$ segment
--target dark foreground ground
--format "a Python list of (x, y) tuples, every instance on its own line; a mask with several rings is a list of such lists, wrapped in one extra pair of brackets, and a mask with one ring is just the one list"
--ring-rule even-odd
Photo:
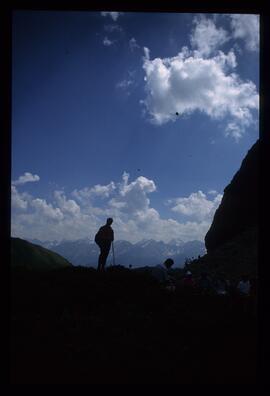
[(104, 274), (98, 274), (95, 270), (80, 268), (46, 272), (33, 272), (17, 271), (12, 273), (11, 300), (11, 384), (18, 384), (189, 384), (233, 384), (237, 383), (256, 384), (256, 327), (257, 323), (254, 310), (244, 311), (241, 302), (218, 296), (202, 296), (180, 289), (173, 294), (162, 290), (145, 275), (115, 268)]

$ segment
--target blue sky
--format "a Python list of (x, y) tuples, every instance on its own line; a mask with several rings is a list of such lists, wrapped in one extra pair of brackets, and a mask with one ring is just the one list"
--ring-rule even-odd
[(259, 136), (258, 124), (259, 80), (259, 18), (254, 15), (183, 14), (173, 13), (129, 13), (17, 11), (13, 16), (12, 145), (12, 235), (43, 240), (93, 238), (96, 230), (109, 216), (113, 217), (116, 237), (134, 242), (144, 238), (168, 241), (173, 238), (185, 240), (203, 239), (211, 223), (215, 211), (221, 200), (224, 189), (240, 166), (246, 153)]

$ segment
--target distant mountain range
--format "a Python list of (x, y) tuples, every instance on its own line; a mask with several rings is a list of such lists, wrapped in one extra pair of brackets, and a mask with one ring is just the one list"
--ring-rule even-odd
[[(118, 240), (114, 242), (115, 260), (115, 264), (127, 266), (132, 265), (132, 267), (151, 266), (163, 263), (166, 258), (172, 258), (175, 263), (175, 267), (182, 267), (187, 259), (197, 258), (199, 254), (201, 256), (206, 253), (205, 246), (203, 242), (197, 240), (186, 242), (174, 239), (167, 243), (160, 241), (156, 241), (152, 240), (143, 240), (133, 244), (124, 240)], [(47, 241), (43, 242), (36, 239), (28, 241), (60, 254), (74, 265), (91, 266), (96, 267), (99, 253), (99, 248), (94, 242), (88, 239), (81, 239), (74, 241), (63, 240), (62, 242), (52, 241)], [(112, 264), (112, 251), (107, 260), (107, 265)]]

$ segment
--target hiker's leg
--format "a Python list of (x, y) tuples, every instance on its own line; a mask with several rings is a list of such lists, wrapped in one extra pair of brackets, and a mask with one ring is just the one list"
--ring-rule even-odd
[(102, 268), (104, 271), (105, 267), (107, 258), (109, 254), (110, 249), (110, 245), (106, 245), (105, 247), (104, 245), (103, 253)]
[(99, 260), (99, 271), (102, 271), (104, 268), (104, 252), (102, 248), (100, 253)]
[(101, 247), (100, 260), (99, 258), (100, 266), (100, 270), (104, 270), (105, 268), (106, 261), (110, 250), (110, 245), (106, 244)]

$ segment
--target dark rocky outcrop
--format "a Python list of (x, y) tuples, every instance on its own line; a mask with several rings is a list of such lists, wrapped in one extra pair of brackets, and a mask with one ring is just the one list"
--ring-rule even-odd
[(212, 224), (205, 237), (205, 245), (208, 253), (214, 251), (236, 237), (252, 229), (256, 229), (258, 224), (258, 174), (259, 152), (259, 139), (248, 152), (242, 163), (240, 168), (233, 178), (230, 184), (224, 190), (224, 194), (220, 205), (216, 211)]
[(252, 226), (223, 244), (214, 250), (209, 252), (199, 259), (195, 260), (189, 265), (189, 269), (195, 276), (200, 274), (203, 270), (214, 276), (217, 274), (224, 274), (229, 279), (234, 282), (238, 282), (242, 277), (243, 275), (247, 275), (251, 279), (256, 278), (257, 274), (258, 239), (258, 234), (257, 227)]
[(257, 277), (258, 235), (258, 190), (259, 160), (259, 139), (251, 148), (242, 162), (241, 167), (235, 175), (230, 183), (224, 190), (224, 194), (221, 202), (214, 216), (212, 224), (205, 237), (205, 245), (207, 250), (207, 254), (191, 263), (189, 268), (194, 274), (199, 273), (203, 270), (213, 275), (222, 273), (232, 281), (238, 282), (244, 274), (254, 279)]

